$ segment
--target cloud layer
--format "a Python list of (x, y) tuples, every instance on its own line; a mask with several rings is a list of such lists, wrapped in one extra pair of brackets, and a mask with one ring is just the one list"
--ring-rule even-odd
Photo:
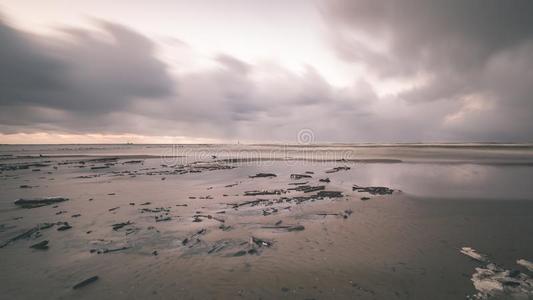
[[(53, 36), (37, 35), (22, 31), (0, 20), (0, 134), (53, 132), (77, 134), (131, 134), (151, 136), (184, 136), (232, 141), (237, 139), (252, 141), (294, 141), (298, 131), (304, 128), (314, 130), (317, 142), (507, 141), (530, 142), (533, 137), (533, 23), (533, 3), (529, 1), (474, 0), (470, 1), (407, 1), (336, 0), (324, 2), (318, 8), (328, 29), (323, 39), (346, 66), (364, 70), (363, 75), (355, 76), (351, 84), (341, 87), (332, 85), (310, 64), (297, 73), (276, 62), (250, 62), (222, 53), (209, 58), (213, 67), (179, 73), (179, 65), (170, 65), (161, 58), (159, 42), (131, 28), (111, 22), (95, 21), (95, 29), (66, 28)], [(381, 81), (401, 83), (396, 92), (376, 93)], [(191, 52), (185, 52), (179, 61), (198, 59)], [(181, 41), (179, 47), (189, 47)]]
[(419, 78), (418, 82), (397, 95), (397, 99), (415, 106), (421, 103), (434, 102), (433, 109), (440, 109), (444, 106), (459, 106), (453, 111), (443, 110), (444, 114), (439, 119), (441, 125), (434, 129), (442, 132), (442, 136), (460, 140), (531, 141), (533, 134), (533, 101), (532, 96), (533, 70), (533, 2), (524, 0), (514, 1), (481, 0), (463, 1), (459, 0), (443, 1), (410, 0), (400, 1), (386, 0), (382, 1), (362, 0), (351, 1), (335, 0), (321, 7), (331, 30), (330, 40), (339, 57), (349, 63), (363, 64), (369, 72), (381, 79), (400, 78)]

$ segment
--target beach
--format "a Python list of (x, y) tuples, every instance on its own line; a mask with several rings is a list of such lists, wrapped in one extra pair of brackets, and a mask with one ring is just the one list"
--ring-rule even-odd
[(62, 299), (354, 299), (533, 299), (532, 270), (527, 267), (533, 259), (533, 147), (529, 145), (452, 144), (364, 145), (329, 145), (0, 145), (0, 268), (1, 291), (6, 299), (54, 298)]

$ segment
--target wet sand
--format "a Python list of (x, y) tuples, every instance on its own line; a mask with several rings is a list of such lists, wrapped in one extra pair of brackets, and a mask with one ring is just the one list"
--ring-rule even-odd
[[(0, 287), (5, 299), (94, 299), (235, 299), (462, 299), (481, 296), (472, 279), (478, 268), (487, 265), (461, 253), (462, 247), (472, 247), (505, 269), (516, 270), (529, 279), (533, 273), (516, 260), (533, 261), (533, 194), (529, 183), (533, 170), (528, 166), (501, 166), (473, 164), (413, 164), (378, 161), (357, 162), (328, 160), (321, 161), (283, 160), (233, 162), (211, 157), (199, 161), (188, 159), (172, 164), (155, 157), (60, 157), (9, 158), (2, 160), (0, 203), (0, 243), (8, 242), (20, 234), (37, 227), (35, 231), (0, 248)], [(18, 198), (63, 196), (70, 200), (35, 208), (21, 208), (14, 204)], [(526, 288), (524, 292), (510, 289), (494, 294), (496, 298), (532, 299), (527, 280), (517, 286)], [(392, 194), (371, 194), (372, 189), (356, 189), (377, 186), (393, 189)], [(73, 290), (75, 285), (94, 276), (99, 278)], [(46, 240), (48, 249), (38, 249), (29, 247)], [(251, 177), (259, 173), (271, 173), (277, 176)], [(310, 176), (299, 179), (291, 178), (291, 173)], [(59, 231), (66, 221), (71, 228)]]

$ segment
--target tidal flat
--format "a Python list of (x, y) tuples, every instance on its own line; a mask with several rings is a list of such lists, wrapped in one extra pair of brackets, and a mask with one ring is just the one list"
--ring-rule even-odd
[(533, 147), (526, 145), (343, 145), (310, 146), (260, 145), (68, 145), (0, 146), (0, 292), (7, 299), (404, 299), (533, 299)]

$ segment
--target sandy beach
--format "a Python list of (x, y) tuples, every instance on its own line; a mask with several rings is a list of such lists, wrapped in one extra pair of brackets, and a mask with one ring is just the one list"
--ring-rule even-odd
[[(169, 152), (169, 147), (96, 145), (92, 148), (71, 146), (2, 146), (0, 206), (1, 280), (3, 295), (9, 299), (51, 298), (60, 299), (234, 299), (440, 299), (491, 298), (530, 299), (532, 295), (531, 271), (526, 265), (533, 260), (533, 225), (531, 150), (527, 147), (490, 149), (485, 148), (458, 147), (443, 151), (438, 147), (416, 148), (423, 160), (410, 161), (402, 155), (402, 149), (343, 147), (295, 148), (281, 156), (281, 146), (189, 146)], [(479, 279), (475, 275), (486, 268), (494, 274)], [(499, 267), (496, 272), (486, 266), (491, 263)], [(14, 202), (19, 199), (37, 201), (28, 203)], [(475, 159), (479, 157), (498, 157), (493, 160)], [(243, 157), (244, 150), (257, 155)], [(471, 253), (476, 253), (488, 259), (478, 259)], [(373, 158), (364, 153), (377, 153)]]

